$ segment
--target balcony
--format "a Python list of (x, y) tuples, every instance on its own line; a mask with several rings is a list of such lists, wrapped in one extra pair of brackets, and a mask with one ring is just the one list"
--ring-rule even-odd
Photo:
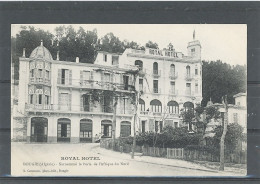
[(153, 88), (153, 92), (152, 90), (153, 94), (160, 94), (161, 93), (161, 89), (155, 88)]
[(178, 77), (178, 73), (174, 72), (170, 72), (169, 74), (169, 78), (172, 80), (176, 80)]
[(177, 96), (178, 94), (178, 90), (176, 90), (170, 89), (169, 91), (169, 95), (173, 96)]
[(194, 96), (194, 91), (190, 92), (192, 91), (185, 91), (185, 96), (192, 97)]
[(157, 78), (161, 76), (161, 70), (153, 70), (152, 72), (152, 76)]
[(90, 80), (80, 80), (80, 85), (81, 87), (92, 88), (94, 84), (94, 81)]
[(153, 116), (162, 116), (162, 112), (153, 112)]
[(144, 94), (145, 92), (146, 94), (146, 87), (142, 87), (141, 89), (139, 86), (139, 89), (140, 93)]
[(30, 83), (33, 84), (40, 84), (51, 85), (51, 83), (50, 79), (42, 78), (40, 78), (30, 77)]
[(188, 81), (192, 81), (192, 80), (194, 77), (194, 75), (189, 74), (185, 74), (185, 80)]
[(53, 110), (53, 105), (39, 104), (27, 104), (26, 102), (25, 106), (26, 110), (34, 111), (37, 110)]

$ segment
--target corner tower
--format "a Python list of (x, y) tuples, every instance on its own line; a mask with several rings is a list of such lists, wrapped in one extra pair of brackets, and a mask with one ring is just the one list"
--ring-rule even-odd
[(188, 42), (187, 51), (188, 49), (188, 56), (189, 56), (195, 59), (201, 59), (201, 45), (199, 40), (196, 40), (195, 35), (195, 31), (194, 29), (193, 36), (193, 41)]

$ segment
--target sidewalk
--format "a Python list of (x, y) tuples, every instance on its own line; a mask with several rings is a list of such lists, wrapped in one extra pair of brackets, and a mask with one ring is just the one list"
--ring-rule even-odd
[(143, 156), (138, 153), (138, 155), (135, 155), (134, 159), (131, 159), (131, 153), (122, 153), (110, 150), (108, 150), (103, 148), (97, 147), (95, 151), (97, 152), (97, 154), (109, 156), (110, 157), (119, 158), (131, 161), (142, 162), (146, 163), (172, 167), (189, 169), (196, 170), (211, 172), (216, 173), (225, 173), (229, 172), (231, 177), (232, 176), (236, 175), (237, 176), (245, 176), (246, 174), (238, 172), (234, 172), (234, 170), (230, 170), (230, 169), (223, 171), (217, 171), (219, 170), (209, 168), (202, 165), (191, 162), (185, 161), (186, 160), (173, 159), (161, 158), (157, 157)]

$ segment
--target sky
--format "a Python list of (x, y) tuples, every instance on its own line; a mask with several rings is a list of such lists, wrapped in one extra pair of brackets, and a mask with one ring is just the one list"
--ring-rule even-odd
[[(71, 24), (77, 30), (80, 26), (87, 30), (97, 29), (97, 33), (99, 38), (110, 32), (111, 32), (121, 40), (134, 41), (141, 45), (145, 45), (150, 40), (157, 43), (160, 49), (166, 48), (169, 43), (172, 43), (176, 51), (181, 52), (187, 56), (187, 46), (188, 42), (193, 40), (193, 32), (195, 29), (195, 39), (200, 41), (202, 48), (201, 54), (202, 60), (211, 61), (219, 60), (232, 65), (237, 65), (235, 64), (243, 65), (247, 63), (247, 28), (246, 24)], [(38, 29), (39, 28), (55, 34), (54, 28), (62, 24), (22, 24), (25, 26), (33, 26)], [(12, 37), (19, 33), (21, 24), (12, 24)]]

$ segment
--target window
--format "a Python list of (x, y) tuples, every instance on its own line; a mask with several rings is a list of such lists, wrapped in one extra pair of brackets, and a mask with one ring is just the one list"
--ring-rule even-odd
[(112, 121), (108, 120), (102, 120), (101, 123), (101, 131), (102, 137), (103, 137), (107, 138), (112, 137)]
[(191, 83), (186, 83), (186, 95), (191, 95)]
[(176, 65), (172, 64), (170, 66), (170, 74), (171, 76), (175, 76), (175, 66)]
[(34, 71), (36, 70), (33, 69), (32, 68), (30, 73), (32, 78), (34, 77)]
[(48, 79), (50, 78), (50, 73), (47, 69), (46, 71), (45, 78)]
[(84, 94), (83, 97), (83, 110), (87, 112), (91, 111), (90, 110), (90, 95)]
[(64, 118), (60, 118), (59, 120), (58, 118), (58, 123), (57, 134), (58, 138), (57, 139), (58, 142), (70, 142), (71, 130), (71, 123), (70, 119)]
[(123, 137), (127, 137), (131, 135), (131, 123), (126, 121), (122, 121), (124, 122), (121, 122), (121, 129), (120, 136)]
[(155, 131), (157, 134), (159, 127), (158, 128), (159, 124), (158, 126), (159, 122), (157, 121), (155, 121)]
[(139, 78), (139, 90), (142, 91), (143, 89), (143, 79)]
[(196, 67), (195, 71), (195, 75), (198, 75), (198, 69)]
[(135, 66), (139, 66), (138, 67), (140, 71), (143, 70), (143, 62), (140, 60), (136, 60), (135, 62)]
[(156, 99), (152, 100), (150, 103), (152, 112), (162, 112), (162, 105), (160, 101)]
[(195, 48), (193, 48), (192, 47), (191, 52), (195, 52)]
[(49, 96), (47, 94), (45, 97), (45, 105), (49, 105)]
[(112, 56), (112, 65), (118, 65), (119, 63), (119, 56)]
[(142, 133), (146, 132), (145, 131), (145, 126), (146, 122), (144, 121), (142, 121)]
[(124, 90), (128, 90), (129, 84), (129, 76), (125, 76), (124, 74), (123, 78), (124, 88)]
[(87, 119), (84, 119), (80, 120), (80, 142), (92, 142), (92, 120)]
[(194, 104), (191, 102), (185, 102), (183, 105), (185, 112), (190, 110), (193, 111), (194, 109)]
[(154, 93), (158, 93), (158, 80), (153, 80), (153, 91)]
[(153, 74), (159, 75), (158, 74), (158, 64), (159, 63), (155, 62), (153, 64)]
[(175, 82), (170, 82), (170, 92), (171, 94), (175, 94)]
[(103, 59), (106, 63), (107, 61), (107, 54), (104, 54), (103, 57)]
[(198, 93), (198, 83), (195, 83), (195, 93)]
[(179, 114), (179, 106), (177, 102), (175, 101), (171, 101), (167, 103), (168, 112), (172, 114)]
[(30, 104), (33, 104), (33, 94), (31, 94), (30, 97)]
[(145, 110), (145, 104), (144, 100), (140, 99), (139, 100), (139, 107), (141, 112), (144, 112)]
[(42, 72), (42, 69), (39, 69), (38, 77), (41, 78), (42, 78), (43, 75), (42, 74), (43, 70)]
[(187, 66), (186, 69), (186, 73), (187, 77), (190, 77), (190, 66)]
[(177, 128), (178, 126), (178, 122), (174, 122), (174, 128)]
[(90, 71), (83, 71), (83, 80), (90, 80)]
[(69, 100), (70, 102), (69, 95), (68, 93), (60, 93), (59, 96), (59, 100), (60, 110), (69, 110), (69, 105), (70, 103)]
[(234, 123), (238, 123), (238, 113), (233, 113), (233, 121)]
[(106, 96), (105, 94), (106, 98), (103, 97), (104, 104), (103, 105), (103, 112), (112, 113), (113, 108), (112, 107), (112, 97), (107, 95)]
[(62, 69), (61, 72), (61, 84), (65, 84), (65, 79), (67, 75), (66, 75), (68, 70), (64, 69)]
[(42, 94), (39, 94), (38, 97), (38, 104), (42, 104)]

